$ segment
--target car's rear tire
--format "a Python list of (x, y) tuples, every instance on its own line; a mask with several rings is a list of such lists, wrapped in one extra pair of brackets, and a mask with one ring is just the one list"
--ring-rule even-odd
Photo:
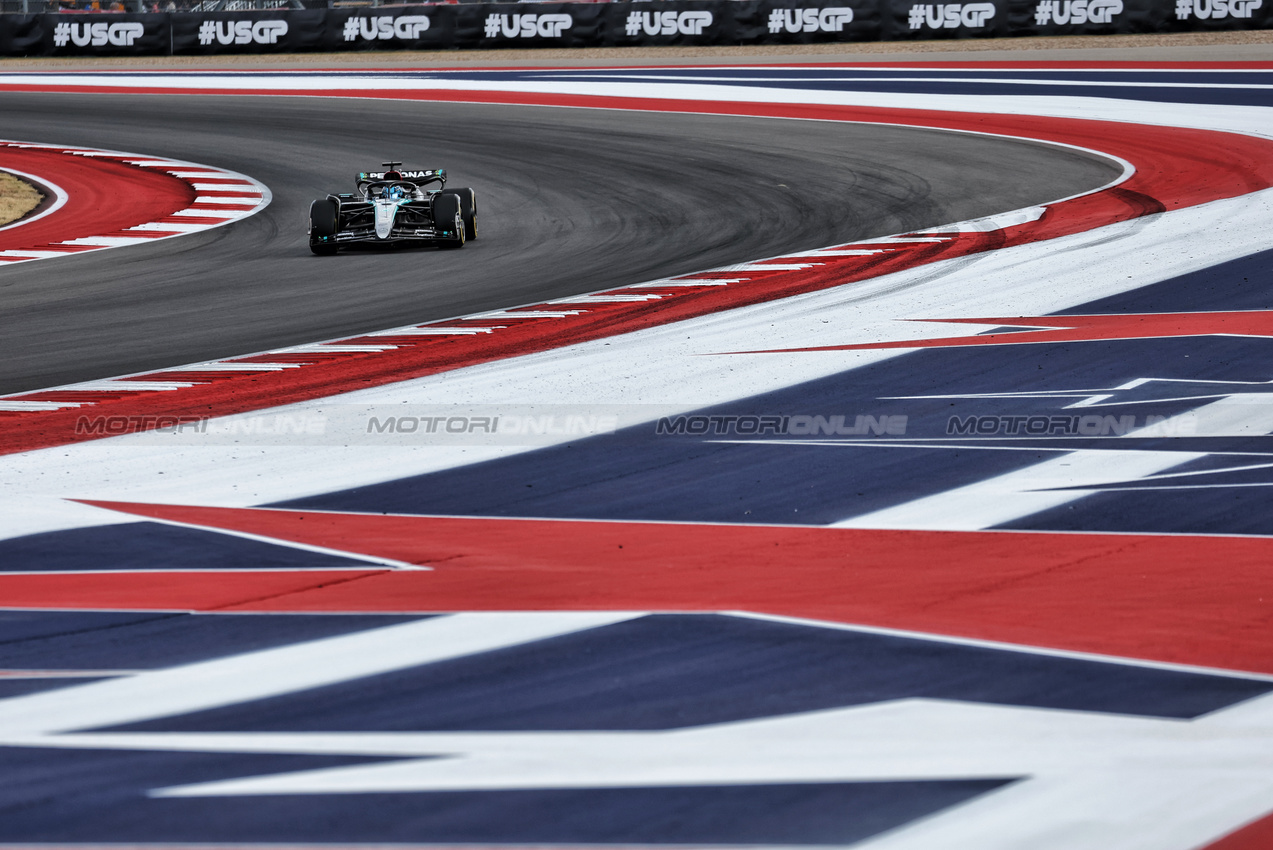
[(335, 238), (339, 225), (339, 208), (337, 202), (329, 198), (314, 201), (310, 208), (310, 220), (309, 243), (310, 249), (315, 255), (326, 256), (334, 255), (338, 248)]
[(464, 246), (466, 239), (466, 230), (463, 219), (461, 195), (446, 191), (435, 196), (432, 211), (435, 229), (446, 235), (437, 242), (441, 248), (458, 248)]
[(454, 193), (460, 198), (462, 218), (464, 223), (466, 241), (476, 240), (478, 234), (477, 219), (477, 207), (475, 193), (472, 188), (445, 189), (445, 193)]

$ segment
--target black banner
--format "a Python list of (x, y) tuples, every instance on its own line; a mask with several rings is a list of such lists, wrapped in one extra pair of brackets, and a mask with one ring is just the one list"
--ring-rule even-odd
[(792, 44), (954, 38), (1171, 32), (1269, 28), (1272, 0), (972, 0), (968, 2), (915, 2), (911, 0), (829, 0), (821, 5), (805, 0), (675, 0), (671, 2), (562, 3), (436, 5), (200, 13), (0, 15), (0, 56), (122, 56), (321, 52), (357, 50)]
[(324, 43), (329, 26), (327, 10), (303, 10), (284, 12), (269, 11), (255, 12), (217, 12), (198, 14), (175, 14), (171, 16), (172, 52), (177, 55), (198, 55), (282, 52), (288, 53), (332, 49)]
[(134, 56), (171, 54), (169, 14), (136, 14), (116, 13), (112, 14), (40, 15), (0, 15), (0, 56)]

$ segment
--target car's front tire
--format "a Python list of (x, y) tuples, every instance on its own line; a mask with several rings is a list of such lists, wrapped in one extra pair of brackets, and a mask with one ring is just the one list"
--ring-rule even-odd
[(434, 198), (432, 211), (435, 229), (445, 235), (437, 242), (441, 248), (460, 248), (466, 243), (466, 230), (463, 218), (461, 195), (448, 192), (439, 194)]
[(445, 189), (448, 194), (454, 194), (459, 197), (464, 225), (466, 241), (476, 240), (478, 234), (477, 223), (477, 207), (475, 193), (472, 188)]
[(339, 208), (336, 201), (329, 199), (314, 200), (310, 208), (309, 248), (314, 254), (324, 256), (334, 255), (337, 251), (336, 235), (339, 225)]

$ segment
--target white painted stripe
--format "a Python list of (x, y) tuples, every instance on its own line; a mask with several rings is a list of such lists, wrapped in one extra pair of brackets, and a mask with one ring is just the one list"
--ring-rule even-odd
[(1088, 652), (949, 635), (941, 635), (917, 631), (807, 618), (751, 612), (728, 612), (728, 616), (758, 620), (794, 624), (841, 631), (897, 637), (1026, 654), (1030, 656), (1072, 659), (1146, 669), (1165, 670), (1215, 676), (1235, 677), (1273, 683), (1273, 673), (1242, 671), (1229, 668), (1211, 667)]
[(1030, 223), (1039, 219), (1048, 209), (1044, 206), (1034, 206), (947, 226), (927, 229), (923, 233), (928, 234), (985, 232)]
[(57, 242), (55, 245), (70, 245), (100, 247), (118, 247), (153, 242), (153, 238), (141, 237), (123, 237), (91, 236)]
[(198, 196), (193, 203), (210, 205), (214, 204), (240, 206), (254, 206), (261, 203), (263, 199), (258, 197), (218, 197)]
[[(1073, 78), (1051, 80), (1033, 75), (1027, 79), (1013, 79), (1006, 77), (949, 76), (939, 77), (923, 73), (922, 69), (915, 69), (914, 75), (867, 76), (829, 75), (813, 79), (819, 82), (850, 83), (892, 83), (994, 85), (1011, 85), (1027, 87), (1090, 86), (1094, 88), (1178, 88), (1259, 90), (1273, 88), (1269, 84), (1220, 82), (1214, 83), (1203, 83), (1176, 81), (1166, 82), (1138, 80), (1100, 80)], [(623, 75), (622, 79), (666, 83), (739, 82), (737, 77), (718, 75), (635, 74)], [(745, 79), (749, 83), (793, 83), (792, 77), (775, 77), (749, 76)], [(814, 81), (807, 79), (801, 82)]]
[(680, 281), (657, 281), (632, 285), (624, 288), (631, 289), (656, 288), (693, 288), (719, 286), (728, 286), (729, 282), (722, 280), (709, 280), (687, 281), (682, 280)]
[(891, 236), (865, 240), (862, 244), (874, 245), (875, 244), (903, 244), (926, 243), (941, 243), (953, 241), (951, 237), (929, 237), (907, 236)]
[[(430, 571), (431, 567), (361, 552), (309, 543), (289, 542), (285, 545), (302, 551), (316, 553), (329, 556), (334, 555), (362, 562), (363, 566), (352, 566), (344, 569), (366, 570), (368, 564), (399, 570)], [(233, 433), (252, 433), (249, 431), (234, 431), (235, 426), (245, 422), (250, 422), (256, 417), (253, 413), (219, 419), (208, 424), (208, 430), (218, 434), (229, 430)], [(275, 545), (281, 542), (276, 538), (244, 531), (220, 529), (219, 532), (234, 537)], [(199, 527), (188, 523), (164, 519), (155, 519), (154, 522), (181, 528)], [(175, 432), (170, 428), (170, 434)]]
[[(197, 381), (187, 382), (130, 380), (122, 378), (112, 380), (66, 385), (45, 389), (38, 392), (76, 392), (167, 391), (202, 385), (207, 382)], [(156, 372), (270, 372), (303, 367), (301, 363), (253, 363), (214, 362), (199, 364), (191, 364), (160, 370)], [(57, 409), (61, 407), (80, 407), (97, 403), (92, 401), (70, 402), (25, 401), (20, 398), (0, 397), (0, 409), (25, 410)], [(5, 405), (15, 405), (11, 409)]]
[(787, 256), (791, 258), (806, 257), (833, 257), (856, 256), (868, 256), (892, 252), (888, 249), (821, 249), (788, 255)]
[[(418, 336), (441, 335), (467, 335), (488, 334), (500, 328), (490, 327), (413, 327), (409, 327), (375, 332), (364, 335), (372, 337), (383, 336)], [(475, 318), (490, 318), (489, 314)]]
[(205, 183), (198, 182), (190, 184), (197, 190), (202, 191), (235, 191), (245, 195), (255, 194), (258, 188), (253, 184), (238, 182), (214, 183)]
[(207, 230), (207, 224), (165, 223), (147, 223), (128, 228), (123, 232), (129, 232), (133, 231), (144, 232), (191, 233)]
[(215, 219), (226, 221), (234, 220), (239, 217), (241, 211), (233, 210), (204, 210), (189, 208), (174, 213), (164, 218), (177, 217), (191, 217)]
[(227, 372), (240, 371), (278, 371), (286, 369), (300, 368), (300, 364), (294, 363), (246, 363), (217, 361), (219, 362), (186, 365), (160, 371), (170, 372), (191, 371), (197, 372), (212, 371), (223, 371)]
[(798, 263), (764, 262), (760, 261), (727, 266), (720, 270), (729, 272), (742, 271), (752, 272), (763, 271), (791, 271), (802, 270), (823, 265), (823, 263)]
[[(211, 568), (174, 568), (164, 567), (153, 572), (166, 576), (175, 574), (186, 575), (219, 575), (232, 576), (246, 574), (313, 573), (353, 573), (370, 574), (388, 571), (384, 568), (432, 571), (428, 568), (411, 565), (397, 568), (391, 559), (375, 559), (331, 548), (297, 546), (300, 550), (318, 552), (362, 559), (362, 563), (336, 567), (233, 567)], [(3, 576), (29, 575), (34, 576), (70, 576), (125, 575), (134, 576), (147, 571), (130, 568), (107, 568), (103, 569), (64, 570), (5, 570)], [(261, 536), (237, 535), (249, 539), (254, 539), (274, 543), (278, 542)], [(4, 848), (5, 844), (0, 844), (0, 850)], [(4, 675), (0, 673), (0, 681)]]
[(49, 411), (70, 408), (77, 408), (83, 406), (82, 402), (52, 401), (31, 401), (0, 399), (0, 411), (21, 412)]
[(473, 315), (467, 318), (478, 320), (530, 319), (549, 318), (563, 318), (576, 315), (583, 315), (590, 311), (581, 310), (547, 311), (543, 310), (521, 310), (517, 311), (498, 311)]
[(105, 381), (85, 382), (66, 386), (58, 389), (59, 392), (127, 392), (168, 391), (200, 385), (198, 382), (169, 382), (147, 381), (132, 381), (119, 379)]
[[(1107, 483), (1139, 478), (1203, 457), (1204, 453), (1128, 451), (1083, 451), (1064, 454), (1008, 473), (936, 494), (834, 523), (832, 527), (921, 530), (983, 530), (1066, 504), (1091, 494), (1092, 490), (1051, 488), (1092, 488)], [(932, 451), (948, 451), (944, 447)]]
[(1137, 437), (1179, 436), (1230, 437), (1249, 437), (1273, 434), (1273, 395), (1254, 393), (1236, 393), (1208, 404), (1188, 413), (1182, 414), (1138, 430), (1133, 435)]
[(600, 294), (596, 295), (582, 295), (552, 300), (545, 303), (552, 305), (559, 304), (583, 304), (606, 303), (640, 302), (658, 300), (664, 296), (652, 294), (631, 295), (609, 294)]
[(396, 349), (398, 346), (388, 345), (347, 345), (318, 343), (279, 349), (273, 352), (278, 354), (293, 353), (309, 354), (314, 353), (354, 353), (379, 352)]
[(0, 738), (8, 739), (144, 721), (272, 697), (564, 635), (625, 621), (642, 615), (632, 613), (476, 613), (445, 616), (171, 668), (132, 677), (0, 700)]
[(11, 250), (0, 251), (0, 257), (14, 257), (43, 259), (57, 257), (73, 256), (82, 252), (67, 250), (22, 250), (15, 249)]

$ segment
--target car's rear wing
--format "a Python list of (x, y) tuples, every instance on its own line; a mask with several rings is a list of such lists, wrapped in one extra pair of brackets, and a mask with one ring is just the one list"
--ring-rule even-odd
[[(357, 177), (357, 183), (361, 185), (367, 183), (395, 179), (421, 186), (436, 182), (445, 184), (446, 174), (444, 169), (434, 169), (432, 170), (409, 170), (360, 172)], [(391, 172), (399, 176), (393, 178), (387, 177)]]

